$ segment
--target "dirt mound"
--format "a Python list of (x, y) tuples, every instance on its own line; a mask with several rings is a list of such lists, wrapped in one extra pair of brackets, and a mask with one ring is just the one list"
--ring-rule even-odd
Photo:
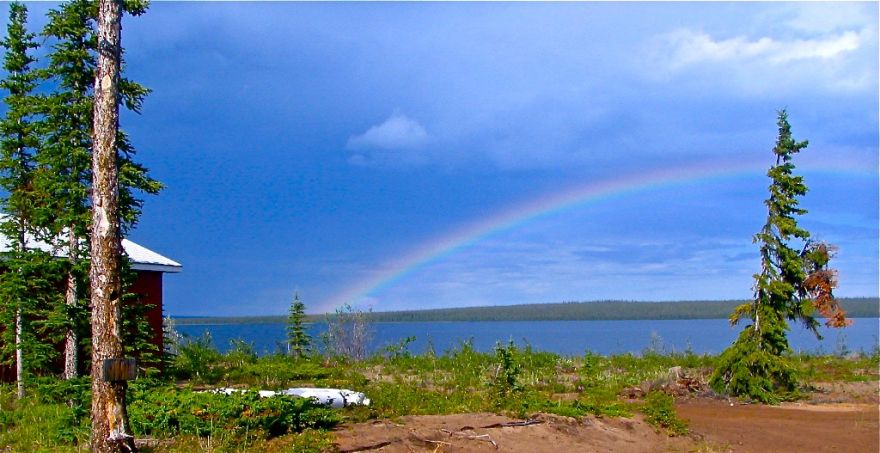
[(493, 414), (483, 413), (436, 416), (403, 416), (398, 422), (382, 421), (350, 425), (340, 428), (336, 433), (337, 444), (341, 452), (377, 451), (390, 452), (433, 451), (442, 452), (465, 451), (493, 451), (530, 453), (593, 452), (645, 452), (694, 451), (695, 440), (688, 438), (668, 438), (640, 419), (603, 419), (587, 417), (580, 421), (570, 418), (544, 414), (539, 414), (529, 420), (518, 420)]

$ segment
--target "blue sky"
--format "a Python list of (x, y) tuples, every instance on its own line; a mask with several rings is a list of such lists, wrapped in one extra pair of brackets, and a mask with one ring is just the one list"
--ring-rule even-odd
[[(810, 212), (801, 222), (818, 238), (839, 245), (840, 296), (878, 295), (878, 4), (874, 3), (155, 3), (145, 15), (122, 23), (128, 76), (153, 89), (140, 115), (125, 114), (122, 123), (139, 150), (139, 157), (168, 188), (148, 201), (133, 240), (184, 264), (184, 273), (166, 276), (165, 311), (176, 315), (254, 315), (283, 313), (296, 290), (312, 312), (324, 312), (345, 301), (382, 310), (607, 299), (667, 300), (749, 298), (758, 260), (751, 238), (765, 221), (766, 169), (772, 162), (776, 109), (788, 108), (796, 138), (810, 139), (810, 146), (795, 161), (811, 190), (802, 203)], [(540, 202), (566, 192), (695, 166), (711, 169), (708, 176), (614, 192), (556, 209)], [(51, 4), (30, 4), (35, 27)]]

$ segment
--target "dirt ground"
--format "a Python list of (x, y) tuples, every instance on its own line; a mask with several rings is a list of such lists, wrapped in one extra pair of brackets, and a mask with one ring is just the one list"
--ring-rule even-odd
[(585, 417), (582, 421), (553, 415), (539, 414), (528, 420), (518, 420), (494, 414), (463, 414), (440, 416), (409, 416), (393, 421), (387, 420), (341, 426), (335, 433), (338, 447), (343, 452), (373, 451), (390, 452), (468, 452), (493, 451), (530, 453), (605, 452), (880, 452), (880, 404), (877, 381), (866, 383), (820, 385), (818, 391), (805, 401), (774, 406), (745, 404), (710, 398), (683, 398), (676, 403), (679, 417), (688, 421), (691, 433), (687, 436), (672, 438), (658, 432), (638, 416), (629, 419)]

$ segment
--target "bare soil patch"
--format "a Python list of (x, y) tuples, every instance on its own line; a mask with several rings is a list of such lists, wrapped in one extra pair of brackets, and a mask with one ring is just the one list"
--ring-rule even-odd
[(406, 452), (421, 451), (444, 452), (510, 452), (533, 453), (591, 452), (645, 452), (696, 451), (697, 442), (691, 438), (668, 438), (640, 419), (605, 419), (587, 417), (579, 421), (572, 418), (540, 414), (529, 420), (520, 420), (488, 413), (433, 416), (406, 416), (395, 422), (383, 421), (350, 425), (336, 431), (337, 444), (341, 452), (379, 451), (384, 452)]
[(681, 400), (677, 407), (678, 415), (689, 422), (692, 433), (696, 433), (712, 444), (733, 452), (880, 452), (880, 384), (876, 379), (865, 382), (839, 382), (814, 384), (815, 389), (805, 400), (772, 406), (753, 404), (746, 405), (722, 400), (704, 399)]
[(865, 383), (838, 383), (817, 385), (817, 390), (804, 401), (779, 405), (744, 404), (706, 397), (681, 398), (676, 406), (680, 418), (689, 421), (690, 436), (670, 438), (645, 422), (641, 416), (630, 418), (608, 418), (586, 417), (581, 420), (539, 413), (527, 421), (489, 413), (421, 416), (407, 416), (394, 421), (386, 420), (340, 426), (335, 432), (337, 446), (343, 452), (373, 451), (390, 452), (467, 452), (494, 451), (532, 453), (593, 452), (808, 452), (880, 452), (880, 388), (877, 380)]
[(722, 400), (690, 400), (678, 405), (677, 409), (679, 417), (688, 421), (692, 432), (703, 436), (706, 441), (726, 451), (737, 452), (880, 452), (880, 429), (877, 404), (851, 403), (811, 404), (801, 403), (776, 406), (732, 404)]

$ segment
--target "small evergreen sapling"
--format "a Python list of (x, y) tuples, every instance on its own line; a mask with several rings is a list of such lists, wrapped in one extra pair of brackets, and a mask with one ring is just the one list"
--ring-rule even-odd
[(299, 358), (306, 357), (311, 351), (311, 339), (306, 330), (305, 319), (305, 305), (299, 298), (298, 293), (296, 293), (290, 307), (287, 323), (288, 350), (290, 355)]

